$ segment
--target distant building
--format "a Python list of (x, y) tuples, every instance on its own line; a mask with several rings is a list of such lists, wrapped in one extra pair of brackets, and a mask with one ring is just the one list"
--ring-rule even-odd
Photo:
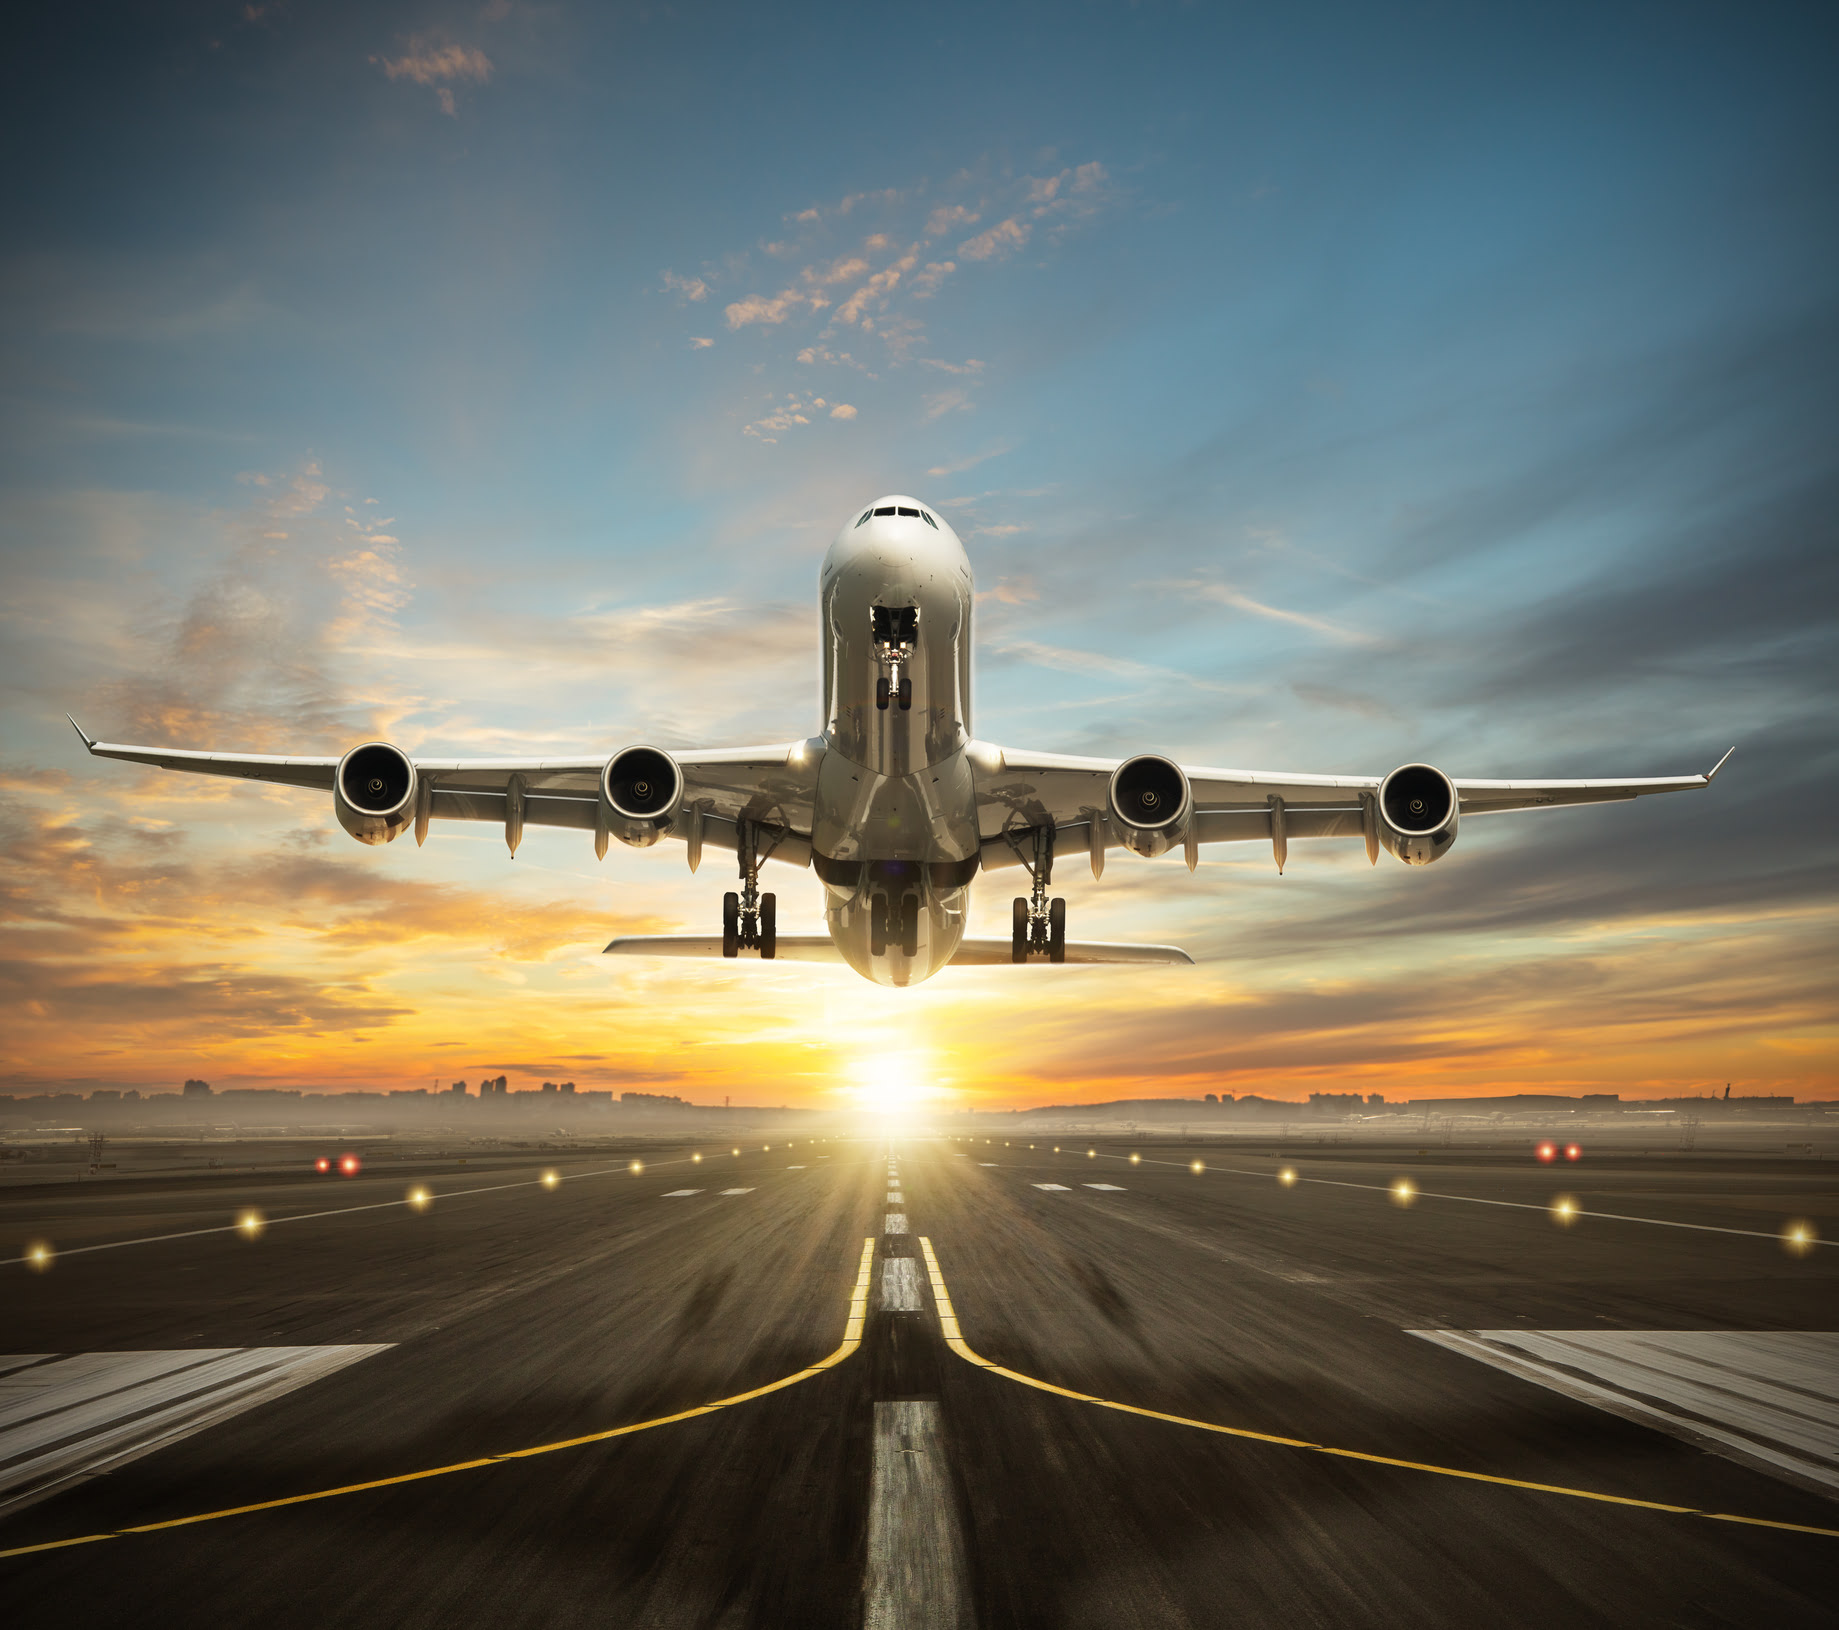
[(208, 1098), (213, 1096), (213, 1090), (208, 1082), (201, 1079), (187, 1079), (183, 1084), (182, 1095), (187, 1098)]

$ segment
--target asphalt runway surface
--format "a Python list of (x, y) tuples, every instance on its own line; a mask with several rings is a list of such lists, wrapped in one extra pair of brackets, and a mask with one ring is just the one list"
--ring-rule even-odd
[[(1643, 1333), (1757, 1332), (1758, 1352), (1834, 1326), (1839, 1250), (1789, 1253), (1775, 1237), (1786, 1217), (1831, 1218), (1833, 1183), (1813, 1165), (1678, 1157), (1542, 1170), (1525, 1158), (1212, 1147), (1145, 1140), (870, 1140), (650, 1148), (609, 1154), (451, 1158), (340, 1177), (154, 1179), (0, 1193), (0, 1257), (51, 1240), (49, 1267), (1, 1266), (0, 1463), (32, 1410), (32, 1379), (61, 1363), (84, 1401), (32, 1438), (118, 1443), (186, 1388), (119, 1368), (148, 1362), (258, 1391), (210, 1422), (136, 1457), (0, 1511), (0, 1597), (8, 1624), (803, 1626), (1831, 1625), (1839, 1621), (1839, 1489), (1763, 1469), (1680, 1433), (1563, 1390), (1412, 1331), (1484, 1332), (1491, 1353), (1521, 1332), (1594, 1333), (1611, 1353)], [(262, 1232), (209, 1232), (250, 1206), (267, 1218)], [(1786, 1407), (1832, 1426), (1816, 1383)], [(1563, 1189), (1584, 1214), (1563, 1228), (1546, 1208)], [(1388, 1191), (1404, 1171), (1421, 1190), (1407, 1206)]]

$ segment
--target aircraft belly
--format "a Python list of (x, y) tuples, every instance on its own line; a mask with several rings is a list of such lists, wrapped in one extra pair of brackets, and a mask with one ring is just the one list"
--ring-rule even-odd
[(917, 983), (951, 962), (966, 928), (970, 883), (979, 867), (972, 774), (962, 751), (912, 776), (882, 776), (832, 750), (820, 768), (813, 825), (812, 864), (825, 888), (827, 926), (842, 956), (857, 972), (879, 984), (901, 987)]

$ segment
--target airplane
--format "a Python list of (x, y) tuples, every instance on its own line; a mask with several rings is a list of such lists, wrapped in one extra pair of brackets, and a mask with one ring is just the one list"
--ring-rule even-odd
[[(100, 743), (71, 721), (92, 756), (331, 792), (338, 823), (360, 843), (386, 844), (412, 827), (419, 846), (436, 819), (500, 823), (513, 857), (527, 825), (589, 830), (602, 859), (612, 838), (639, 849), (681, 840), (694, 873), (707, 846), (735, 855), (739, 887), (723, 896), (721, 934), (617, 937), (605, 950), (618, 955), (841, 961), (878, 985), (909, 987), (949, 966), (1191, 963), (1178, 946), (1069, 941), (1064, 898), (1050, 895), (1056, 861), (1084, 853), (1096, 880), (1114, 848), (1148, 860), (1179, 849), (1192, 872), (1203, 844), (1268, 841), (1281, 873), (1291, 839), (1362, 839), (1372, 864), (1382, 849), (1409, 866), (1431, 865), (1450, 852), (1463, 819), (1505, 811), (1607, 802), (1709, 786), (1731, 753), (1705, 774), (1626, 780), (1483, 780), (1454, 778), (1428, 763), (1407, 763), (1382, 776), (1329, 776), (1184, 766), (1151, 750), (1118, 761), (1003, 748), (972, 735), (973, 570), (959, 537), (933, 505), (895, 494), (851, 513), (821, 564), (822, 712), (818, 734), (789, 744), (679, 752), (639, 743), (593, 758), (420, 759), (385, 741), (363, 741), (337, 758), (247, 755)], [(779, 935), (775, 894), (759, 889), (766, 861), (812, 870), (824, 889), (825, 934)], [(1014, 896), (1009, 938), (966, 937), (971, 885), (979, 874), (1011, 868), (1027, 876), (1030, 893)]]

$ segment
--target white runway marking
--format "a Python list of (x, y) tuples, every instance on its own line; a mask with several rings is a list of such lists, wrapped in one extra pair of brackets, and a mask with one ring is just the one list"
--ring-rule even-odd
[(876, 1402), (863, 1624), (866, 1630), (969, 1630), (972, 1621), (968, 1597), (965, 1552), (944, 1451), (939, 1403), (932, 1400)]
[(0, 1512), (14, 1510), (73, 1482), (110, 1470), (394, 1345), (368, 1344), (122, 1352), (0, 1357)]
[(892, 1204), (897, 1204), (904, 1203), (904, 1195), (899, 1189), (889, 1189), (886, 1195), (886, 1202)]
[(787, 1167), (786, 1170), (801, 1170), (807, 1168), (802, 1164), (795, 1164)]
[(674, 1191), (670, 1191), (661, 1196), (667, 1198), (690, 1197), (706, 1192), (700, 1189), (681, 1189)]
[(1049, 1182), (1047, 1183), (1034, 1183), (1035, 1188), (1045, 1191), (1058, 1192), (1070, 1192), (1069, 1186)]
[(1082, 1186), (1095, 1190), (1111, 1192), (1125, 1192), (1122, 1186), (1105, 1183), (1087, 1183)]
[(904, 1213), (888, 1213), (885, 1219), (884, 1232), (890, 1235), (898, 1234), (903, 1235), (908, 1234), (908, 1219)]
[(748, 1194), (756, 1191), (750, 1187), (745, 1188), (730, 1188), (720, 1191), (721, 1196), (735, 1196)]
[(916, 1260), (912, 1258), (885, 1258), (883, 1264), (881, 1291), (881, 1304), (884, 1311), (922, 1311), (920, 1284)]
[(992, 1162), (979, 1162), (978, 1164), (983, 1167), (990, 1168), (996, 1168), (1000, 1163)]
[(1839, 1488), (1839, 1332), (1416, 1330), (1413, 1334), (1546, 1387), (1768, 1471), (1830, 1492)]

